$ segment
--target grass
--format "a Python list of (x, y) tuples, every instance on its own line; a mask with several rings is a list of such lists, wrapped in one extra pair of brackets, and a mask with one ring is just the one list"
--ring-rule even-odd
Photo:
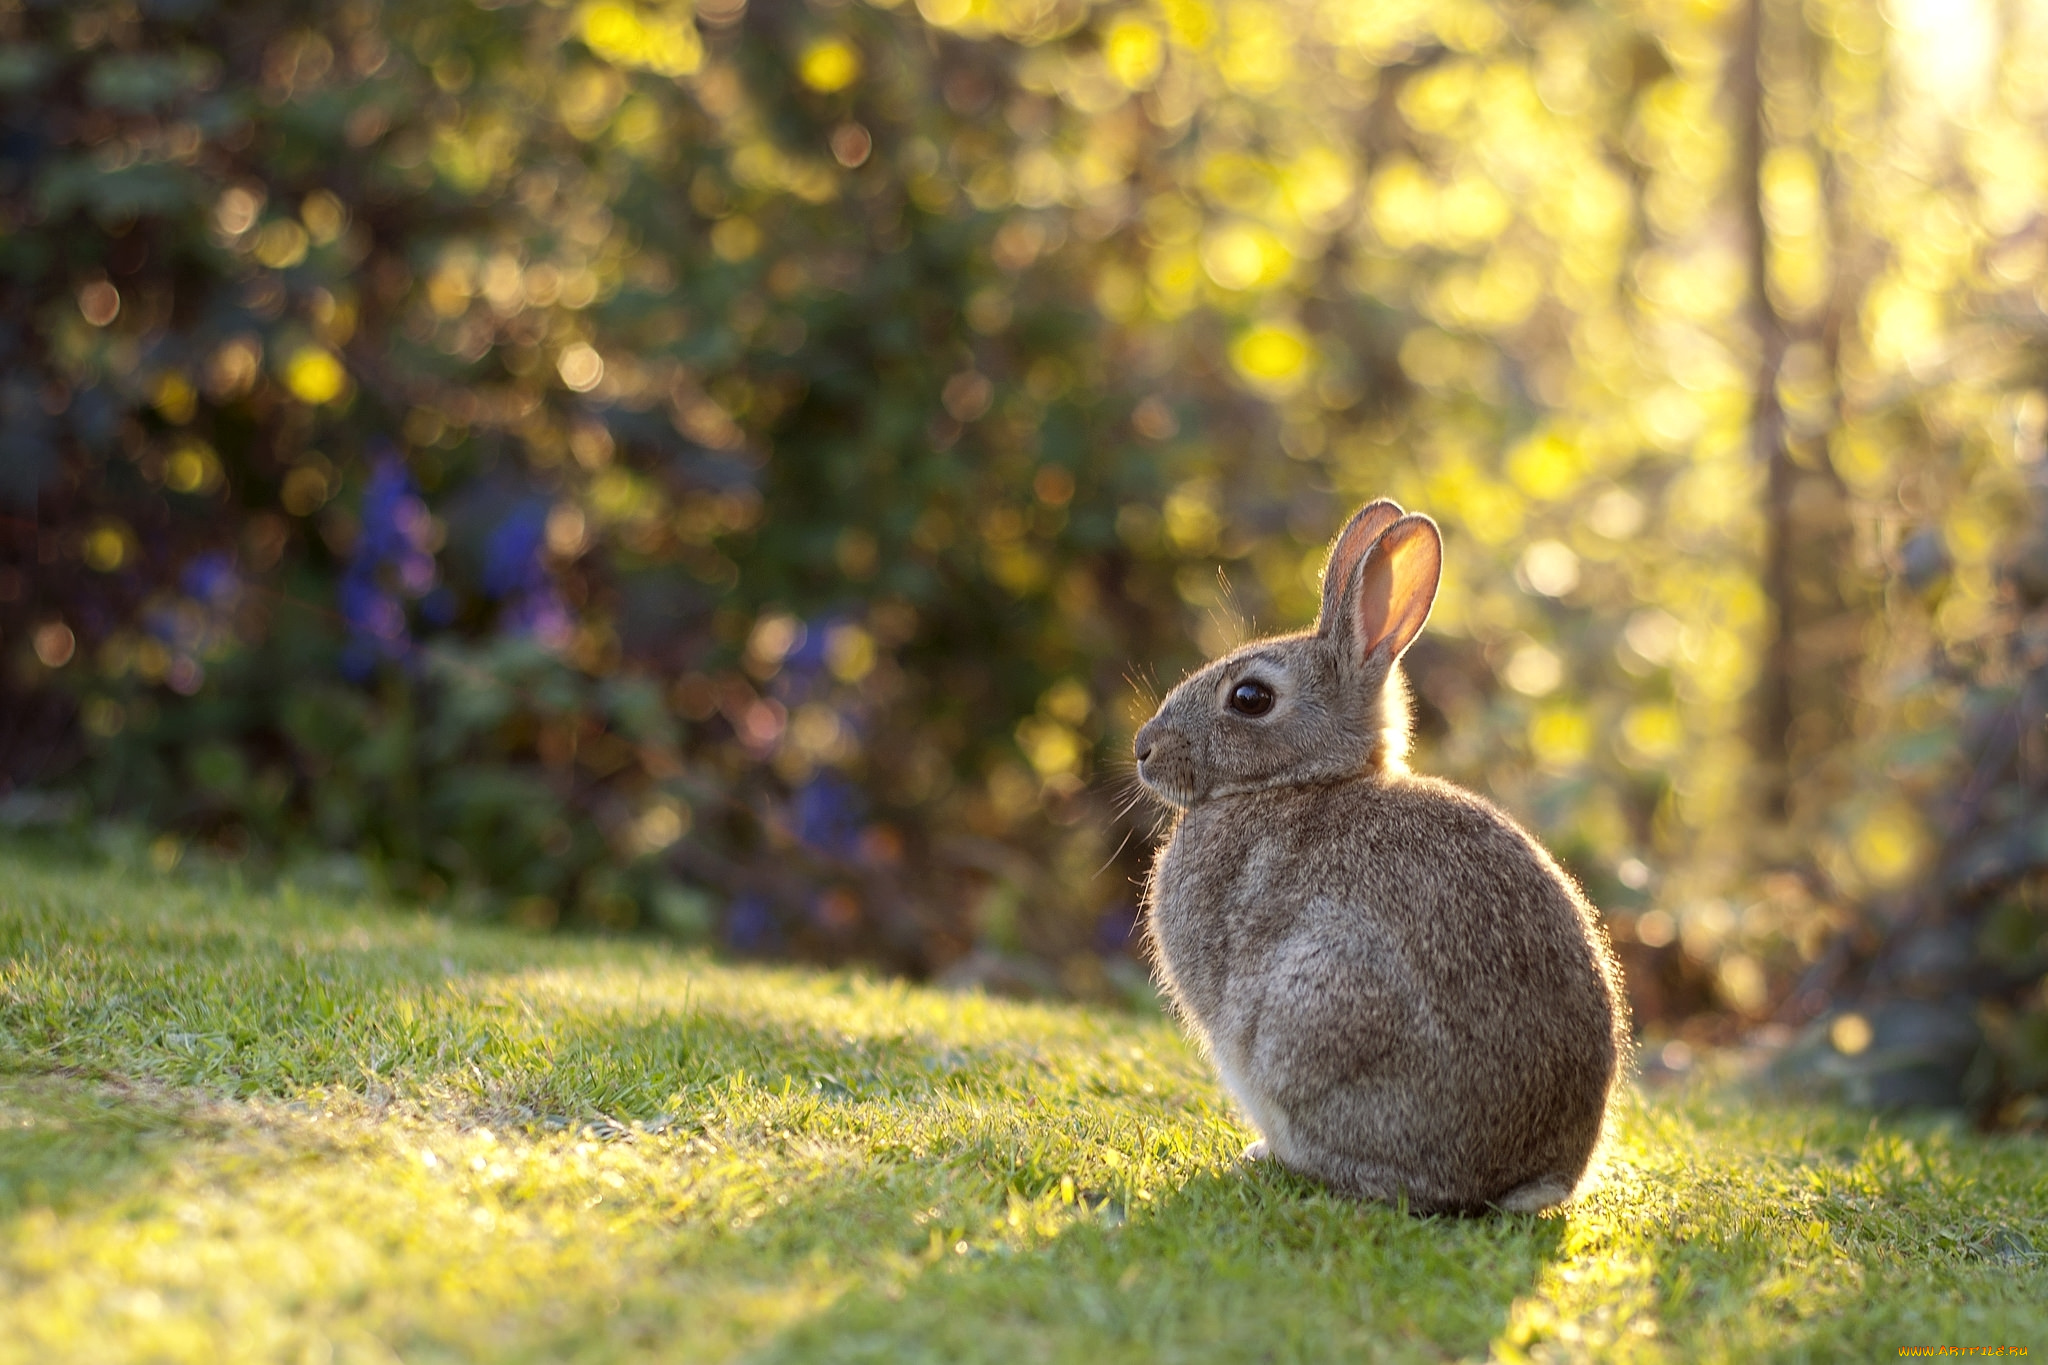
[(854, 975), (738, 968), (640, 943), (540, 939), (204, 877), (178, 881), (0, 849), (0, 1360), (299, 1361), (1254, 1361), (1503, 1358), (1876, 1360), (1918, 1346), (2048, 1347), (2048, 1152), (2036, 1139), (1985, 1139), (1953, 1125), (1765, 1103), (1726, 1087), (1629, 1099), (1597, 1186), (1561, 1217), (1427, 1220), (1342, 1201), (1288, 1175), (1231, 1164), (1246, 1139), (1205, 1067), (1164, 1020), (946, 995)]

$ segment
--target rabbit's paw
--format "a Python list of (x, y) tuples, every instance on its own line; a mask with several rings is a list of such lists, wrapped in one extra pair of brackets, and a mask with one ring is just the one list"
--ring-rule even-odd
[(1266, 1139), (1262, 1138), (1248, 1145), (1243, 1151), (1239, 1159), (1242, 1164), (1249, 1165), (1273, 1159)]

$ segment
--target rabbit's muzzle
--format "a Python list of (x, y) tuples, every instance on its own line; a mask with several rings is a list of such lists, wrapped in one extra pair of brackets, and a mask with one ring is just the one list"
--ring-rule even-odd
[(1177, 808), (1185, 808), (1193, 801), (1195, 771), (1192, 748), (1186, 736), (1163, 725), (1157, 717), (1139, 730), (1133, 742), (1139, 780), (1156, 796)]

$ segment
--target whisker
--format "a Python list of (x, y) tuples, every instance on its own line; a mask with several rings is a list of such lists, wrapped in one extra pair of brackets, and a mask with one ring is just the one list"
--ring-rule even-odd
[(1089, 877), (1091, 881), (1100, 876), (1114, 864), (1128, 845), (1136, 829), (1129, 829), (1117, 848), (1103, 864)]
[(1212, 609), (1224, 636), (1234, 648), (1256, 639), (1259, 634), (1255, 618), (1247, 609), (1234, 581), (1222, 565), (1218, 565), (1217, 572), (1219, 595)]
[(1141, 703), (1148, 709), (1156, 709), (1159, 695), (1156, 679), (1147, 677), (1135, 676), (1131, 670), (1127, 668), (1122, 675)]

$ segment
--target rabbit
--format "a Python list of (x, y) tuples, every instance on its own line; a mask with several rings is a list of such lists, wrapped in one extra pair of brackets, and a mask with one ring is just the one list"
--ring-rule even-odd
[(1359, 510), (1332, 545), (1315, 630), (1253, 642), (1209, 664), (1175, 687), (1134, 738), (1140, 783), (1173, 810), (1173, 830), (1157, 856), (1145, 891), (1145, 920), (1161, 985), (1261, 1139), (1245, 1150), (1247, 1161), (1269, 1159), (1340, 1192), (1427, 1213), (1538, 1212), (1569, 1200), (1584, 1177), (1629, 1050), (1618, 969), (1594, 909), (1534, 837), (1482, 797), (1406, 768), (1407, 694), (1398, 663), (1429, 615), (1441, 576), (1442, 541), (1435, 522), (1382, 499)]

